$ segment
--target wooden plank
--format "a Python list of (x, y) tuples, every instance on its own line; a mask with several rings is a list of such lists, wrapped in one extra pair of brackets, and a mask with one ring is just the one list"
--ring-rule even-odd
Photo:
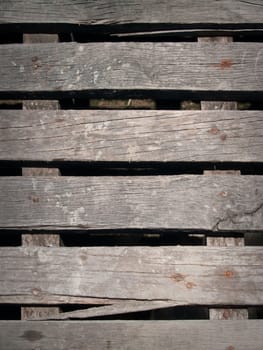
[(144, 162), (151, 161), (166, 162), (170, 161), (215, 162), (225, 161), (232, 162), (263, 162), (263, 111), (134, 111), (86, 110), (67, 111), (39, 111), (1, 110), (0, 115), (0, 123), (2, 131), (0, 135), (0, 160), (25, 161), (112, 161), (123, 162), (140, 161)]
[(225, 0), (220, 1), (214, 0), (209, 0), (209, 7), (206, 0), (199, 0), (198, 3), (193, 0), (177, 0), (175, 3), (168, 0), (159, 1), (155, 0), (146, 0), (142, 2), (137, 0), (131, 0), (128, 4), (117, 1), (110, 1), (105, 0), (80, 2), (76, 0), (65, 3), (65, 0), (58, 0), (54, 2), (50, 0), (26, 1), (21, 8), (21, 2), (17, 0), (1, 0), (0, 23), (63, 23), (67, 23), (77, 25), (104, 25), (111, 24), (115, 25), (142, 24), (159, 24), (159, 26), (167, 24), (247, 24), (245, 25), (262, 23), (262, 19), (263, 9), (261, 0), (245, 1)]
[(140, 229), (144, 228), (155, 229), (190, 229), (222, 231), (226, 230), (247, 231), (262, 231), (263, 199), (263, 176), (227, 176), (179, 175), (181, 176), (107, 177), (63, 177), (59, 178), (43, 177), (0, 177), (0, 229), (63, 230), (90, 229)]
[(70, 248), (58, 247), (0, 248), (0, 260), (1, 280), (0, 287), (1, 303), (5, 303), (5, 297), (13, 298), (13, 303), (21, 303), (25, 298), (33, 304), (38, 304), (39, 297), (46, 298), (47, 305), (51, 295), (109, 299), (121, 299), (127, 301), (146, 301), (167, 302), (170, 307), (172, 302), (176, 305), (261, 305), (263, 301), (263, 252), (261, 247), (193, 247), (108, 247)]
[(182, 43), (106, 42), (82, 44), (72, 43), (19, 45), (21, 44), (4, 45), (0, 46), (0, 91), (3, 96), (10, 94), (16, 94), (16, 99), (20, 96), (43, 96), (49, 92), (53, 92), (53, 96), (63, 96), (63, 92), (106, 93), (115, 90), (124, 92), (145, 90), (149, 93), (174, 90), (196, 92), (249, 92), (253, 93), (262, 91), (263, 71), (263, 43), (231, 43), (222, 45), (214, 43)]
[(0, 321), (0, 345), (1, 349), (10, 350), (25, 350), (38, 348), (42, 350), (49, 350), (51, 345), (55, 349), (69, 349), (88, 350), (112, 349), (119, 350), (128, 349), (132, 350), (143, 349), (158, 350), (162, 348), (169, 350), (175, 349), (186, 350), (193, 349), (212, 350), (232, 350), (236, 349), (241, 350), (261, 350), (263, 341), (263, 320), (236, 321), (209, 321), (205, 320), (197, 321), (190, 320), (182, 321), (168, 321), (98, 321), (38, 322)]

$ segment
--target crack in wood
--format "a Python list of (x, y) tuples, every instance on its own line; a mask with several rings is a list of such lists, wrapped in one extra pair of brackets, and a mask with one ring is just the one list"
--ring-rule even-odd
[(237, 225), (240, 224), (240, 221), (236, 220), (236, 219), (248, 216), (253, 216), (262, 209), (263, 209), (263, 202), (256, 207), (256, 208), (249, 211), (245, 211), (240, 213), (231, 213), (228, 209), (226, 212), (226, 216), (223, 218), (219, 218), (216, 223), (212, 229), (212, 231), (220, 232), (221, 231), (220, 226), (223, 223), (229, 222), (230, 221), (233, 225)]

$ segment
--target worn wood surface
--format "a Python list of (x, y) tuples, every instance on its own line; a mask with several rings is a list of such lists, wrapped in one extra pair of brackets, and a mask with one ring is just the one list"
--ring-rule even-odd
[(20, 248), (0, 248), (0, 260), (1, 280), (0, 287), (1, 303), (5, 303), (5, 296), (13, 298), (13, 302), (18, 303), (26, 296), (33, 305), (39, 303), (39, 297), (45, 297), (48, 305), (49, 296), (56, 295), (110, 299), (122, 299), (128, 301), (167, 301), (167, 306), (171, 306), (171, 302), (177, 305), (258, 305), (263, 304), (263, 253), (260, 247), (213, 248), (209, 247), (187, 247), (125, 247), (53, 248), (40, 247)]
[(56, 349), (89, 350), (111, 349), (118, 350), (132, 350), (145, 349), (158, 350), (162, 348), (169, 350), (175, 349), (186, 350), (193, 349), (212, 350), (261, 350), (263, 341), (263, 320), (237, 321), (206, 321), (208, 320), (196, 321), (188, 320), (186, 321), (102, 321), (39, 322), (0, 321), (0, 345), (1, 349), (10, 350), (24, 350), (40, 348), (42, 350)]
[(174, 2), (167, 0), (160, 1), (154, 0), (147, 0), (142, 2), (137, 0), (132, 0), (127, 3), (118, 1), (96, 0), (96, 2), (89, 0), (82, 2), (76, 0), (68, 2), (61, 0), (54, 1), (50, 0), (32, 0), (24, 2), (22, 7), (20, 0), (1, 0), (0, 17), (0, 23), (61, 23), (95, 25), (116, 24), (116, 25), (139, 24), (157, 24), (161, 25), (170, 24), (207, 24), (211, 23), (220, 24), (258, 24), (262, 23), (263, 8), (261, 0), (246, 1), (224, 0), (220, 1), (214, 0), (210, 0), (208, 5), (206, 0), (200, 0), (197, 2), (193, 0), (178, 0)]
[(99, 111), (92, 110), (58, 111), (37, 111), (1, 110), (0, 115), (0, 124), (1, 128), (0, 139), (0, 160), (51, 161), (57, 160), (76, 161), (156, 161), (160, 162), (173, 161), (199, 161), (258, 162), (263, 161), (263, 111), (111, 111), (107, 110)]
[(0, 229), (34, 229), (38, 230), (49, 229), (55, 230), (64, 229), (121, 229), (126, 228), (133, 229), (137, 228), (164, 229), (188, 229), (254, 231), (261, 231), (263, 222), (263, 176), (227, 176), (179, 175), (181, 176), (107, 177), (63, 177), (59, 178), (43, 177), (0, 177)]
[(198, 92), (210, 91), (215, 92), (258, 92), (262, 90), (263, 72), (263, 43), (231, 43), (227, 44), (189, 43), (182, 43), (108, 42), (83, 44), (71, 43), (49, 44), (17, 44), (0, 46), (0, 94), (16, 94), (16, 99), (20, 96), (32, 96), (28, 92), (35, 92), (34, 97), (53, 91), (53, 98), (58, 94), (63, 95), (62, 92), (76, 91), (99, 93), (115, 90), (124, 91), (134, 90), (139, 91), (144, 90), (150, 92), (172, 90)]

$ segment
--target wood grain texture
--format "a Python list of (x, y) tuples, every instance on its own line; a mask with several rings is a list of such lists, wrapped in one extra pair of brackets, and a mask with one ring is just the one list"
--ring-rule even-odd
[(60, 94), (68, 92), (105, 92), (114, 90), (121, 91), (163, 91), (172, 90), (198, 92), (210, 91), (219, 92), (258, 92), (262, 90), (263, 72), (263, 43), (231, 43), (227, 44), (189, 43), (182, 43), (108, 42), (83, 44), (71, 43), (49, 44), (25, 44), (1, 45), (0, 50), (0, 93), (16, 93), (18, 99), (20, 91), (22, 96), (32, 96), (31, 92), (43, 97), (43, 93), (51, 92)]
[(0, 160), (47, 161), (122, 161), (127, 162), (136, 161), (156, 161), (160, 162), (193, 161), (263, 162), (263, 111), (125, 111), (109, 110), (97, 111), (93, 110), (83, 111), (37, 111), (1, 110), (0, 115)]
[(0, 345), (1, 349), (10, 350), (24, 350), (40, 348), (42, 350), (49, 350), (52, 343), (52, 349), (56, 349), (61, 350), (65, 348), (75, 350), (107, 350), (111, 349), (118, 350), (136, 350), (140, 349), (151, 350), (158, 350), (162, 348), (169, 350), (175, 349), (186, 350), (193, 349), (212, 350), (231, 350), (235, 349), (242, 350), (261, 350), (263, 341), (263, 320), (236, 321), (206, 321), (208, 320), (196, 321), (188, 320), (186, 321), (98, 321), (38, 322), (0, 321)]
[(263, 301), (263, 253), (261, 247), (217, 247), (185, 247), (100, 247), (78, 248), (52, 247), (0, 248), (0, 260), (1, 280), (0, 287), (1, 303), (5, 303), (5, 297), (13, 297), (13, 302), (18, 304), (25, 295), (32, 304), (39, 304), (39, 298), (45, 296), (47, 300), (54, 295), (78, 297), (101, 298), (110, 300), (120, 299), (128, 301), (146, 301), (167, 302), (170, 307), (172, 302), (177, 305), (261, 305)]
[(66, 229), (133, 229), (137, 228), (162, 229), (179, 229), (257, 231), (261, 231), (263, 222), (263, 176), (227, 176), (179, 175), (181, 176), (107, 177), (63, 177), (59, 178), (43, 177), (29, 177), (25, 178), (13, 177), (0, 177), (0, 229), (49, 229), (53, 230)]
[(244, 350), (261, 350), (263, 338), (262, 334), (263, 320), (237, 321), (230, 321), (226, 322), (216, 321), (190, 321), (185, 321), (105, 321), (99, 321), (93, 322), (89, 321), (51, 322), (36, 322), (0, 321), (0, 347), (6, 350), (26, 350), (38, 347), (42, 350), (49, 350), (52, 343), (52, 348), (60, 350), (64, 349), (81, 350), (87, 349), (87, 343), (90, 350), (107, 349), (128, 349), (132, 350), (143, 349), (159, 350), (161, 347), (170, 350), (177, 348), (181, 350), (187, 350), (192, 348), (196, 348), (204, 350), (229, 350), (233, 349)]
[(57, 0), (56, 2), (49, 0), (32, 0), (24, 2), (22, 7), (20, 0), (1, 0), (0, 23), (61, 23), (95, 25), (117, 24), (157, 24), (161, 25), (168, 24), (197, 24), (206, 23), (223, 24), (227, 23), (234, 24), (257, 24), (262, 23), (262, 19), (263, 9), (261, 0), (246, 1), (224, 0), (219, 1), (215, 0), (210, 0), (208, 5), (206, 0), (199, 0), (198, 3), (193, 0), (178, 0), (174, 2), (167, 0), (160, 1), (154, 0), (147, 0), (142, 2), (137, 0), (131, 0), (128, 4), (120, 1), (96, 0), (96, 2), (89, 0), (82, 2), (75, 0), (71, 1)]

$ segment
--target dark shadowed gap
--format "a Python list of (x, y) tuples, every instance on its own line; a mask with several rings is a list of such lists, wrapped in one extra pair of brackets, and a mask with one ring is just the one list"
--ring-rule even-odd
[(4, 110), (11, 109), (19, 110), (22, 109), (22, 101), (18, 100), (0, 100), (0, 110)]
[[(0, 247), (6, 246), (4, 247), (11, 246), (21, 246), (22, 243), (21, 238), (21, 232), (16, 231), (0, 230)], [(1, 276), (1, 272), (0, 270), (0, 274)]]
[(0, 176), (21, 176), (21, 167), (59, 168), (60, 170), (61, 176), (136, 176), (169, 175), (167, 176), (188, 174), (197, 175), (202, 175), (205, 170), (240, 170), (242, 175), (263, 175), (263, 163), (261, 162), (256, 163), (254, 162), (249, 163), (243, 162), (223, 162), (219, 163), (207, 162), (129, 162), (84, 162), (69, 161), (62, 159), (57, 159), (51, 162), (33, 161), (10, 161), (0, 160)]
[(21, 318), (21, 309), (20, 305), (14, 305), (4, 304), (0, 304), (0, 320), (20, 320)]
[(140, 312), (136, 312), (123, 314), (105, 316), (95, 317), (91, 320), (192, 320), (209, 319), (208, 308), (201, 306), (188, 306), (184, 307), (175, 307), (152, 310)]
[(3, 176), (22, 176), (22, 169), (23, 168), (14, 166), (6, 167), (2, 167), (0, 164), (0, 177)]
[(19, 32), (12, 32), (1, 30), (1, 25), (0, 28), (0, 44), (8, 44), (19, 43), (23, 43), (23, 33), (18, 31)]
[(162, 175), (200, 174), (203, 174), (204, 170), (240, 170), (242, 175), (263, 175), (263, 163), (248, 163), (226, 162), (219, 163), (197, 162), (177, 162), (173, 163), (167, 162), (168, 163), (154, 162), (141, 162), (127, 163), (123, 162), (122, 164), (118, 163), (100, 164), (96, 163), (82, 164), (70, 166), (70, 163), (59, 166), (62, 176), (139, 176)]
[(83, 246), (162, 246), (185, 245), (204, 245), (204, 240), (199, 231), (196, 234), (192, 233), (178, 232), (176, 233), (172, 231), (168, 232), (153, 230), (121, 230), (105, 231), (107, 230), (99, 232), (83, 232), (75, 233), (77, 232), (61, 233), (60, 236), (64, 246), (78, 247)]
[[(145, 311), (141, 312), (135, 312), (129, 313), (104, 316), (93, 317), (89, 319), (96, 320), (189, 320), (208, 319), (208, 308), (201, 306), (189, 306), (185, 307), (173, 307), (154, 310)], [(95, 307), (101, 307), (101, 305), (95, 306), (97, 305), (84, 306), (86, 305), (60, 305), (61, 312), (68, 312), (80, 310)], [(74, 317), (71, 319), (74, 320)]]
[(263, 306), (259, 306), (255, 307), (249, 307), (248, 310), (249, 319), (263, 319)]

